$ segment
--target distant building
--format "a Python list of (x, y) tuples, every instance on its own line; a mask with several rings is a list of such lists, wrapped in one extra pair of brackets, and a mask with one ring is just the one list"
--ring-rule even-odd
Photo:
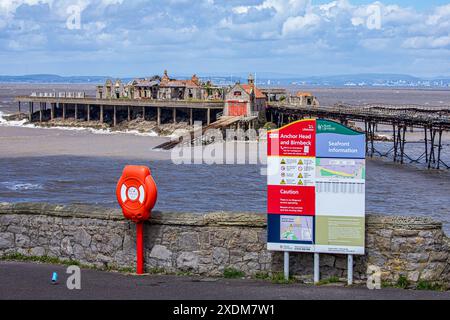
[(114, 82), (108, 79), (104, 85), (97, 86), (97, 99), (119, 99), (123, 98), (130, 99), (172, 100), (223, 100), (223, 88), (214, 85), (210, 82), (202, 83), (196, 75), (193, 75), (191, 79), (185, 80), (170, 79), (166, 69), (162, 78), (159, 76), (154, 76), (150, 78), (135, 79), (124, 86), (119, 79)]
[(154, 76), (150, 78), (139, 79), (135, 79), (127, 84), (125, 88), (125, 97), (132, 99), (157, 99), (158, 92), (159, 86), (161, 79), (159, 76)]
[(248, 84), (243, 84), (237, 83), (232, 87), (228, 91), (225, 96), (224, 116), (257, 116), (258, 113), (265, 110), (267, 106), (267, 97), (263, 94), (261, 90), (257, 88), (255, 84), (253, 75), (250, 74), (248, 78)]
[(166, 70), (159, 86), (158, 96), (158, 100), (186, 100), (193, 99), (198, 100), (202, 99), (203, 88), (198, 77), (194, 74), (191, 79), (187, 80), (178, 80), (169, 78)]
[(288, 95), (288, 93), (286, 89), (282, 88), (262, 88), (261, 91), (266, 97), (268, 102), (275, 102), (284, 101), (287, 99)]
[(320, 106), (318, 99), (310, 93), (308, 92), (304, 92), (298, 91), (295, 96), (290, 96), (289, 101), (290, 99), (290, 103), (303, 106), (312, 106), (316, 107)]

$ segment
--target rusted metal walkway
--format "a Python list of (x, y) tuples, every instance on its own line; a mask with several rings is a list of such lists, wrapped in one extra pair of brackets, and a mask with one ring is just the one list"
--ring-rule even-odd
[(184, 144), (195, 145), (196, 141), (204, 138), (205, 134), (208, 130), (219, 129), (225, 129), (238, 122), (242, 120), (244, 116), (222, 116), (216, 121), (207, 126), (204, 126), (201, 130), (192, 130), (187, 134), (185, 135), (159, 145), (153, 149), (158, 149), (169, 150), (180, 144)]
[[(403, 163), (407, 161), (414, 163), (425, 162), (429, 168), (445, 168), (450, 169), (449, 165), (442, 160), (442, 152), (444, 145), (442, 138), (444, 132), (450, 132), (450, 107), (428, 107), (413, 105), (381, 105), (375, 104), (360, 106), (338, 104), (331, 107), (313, 107), (299, 106), (282, 103), (271, 103), (268, 109), (268, 114), (271, 121), (280, 127), (293, 121), (304, 118), (323, 118), (335, 120), (347, 125), (351, 122), (359, 122), (364, 124), (364, 130), (366, 134), (366, 152), (368, 156), (391, 156), (395, 162)], [(386, 125), (392, 128), (392, 146), (386, 153), (376, 150), (374, 142), (380, 138), (376, 134), (378, 125)], [(405, 143), (422, 143), (424, 147), (423, 153), (417, 158), (410, 157), (405, 151)], [(409, 127), (412, 131), (415, 127), (424, 131), (424, 141), (406, 142), (406, 132)]]

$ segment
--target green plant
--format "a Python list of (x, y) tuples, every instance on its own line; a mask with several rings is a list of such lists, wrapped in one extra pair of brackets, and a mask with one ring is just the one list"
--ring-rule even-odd
[(75, 265), (81, 268), (88, 269), (106, 271), (115, 271), (123, 273), (134, 273), (135, 269), (131, 267), (117, 267), (113, 265), (107, 265), (103, 267), (99, 267), (92, 265), (83, 264), (78, 261), (70, 259), (61, 259), (56, 257), (44, 256), (28, 256), (21, 254), (15, 253), (0, 256), (0, 261), (10, 261), (31, 262), (49, 264), (62, 265), (67, 266), (71, 266)]
[(284, 274), (285, 273), (280, 272), (278, 273), (273, 273), (271, 277), (271, 279), (272, 283), (279, 284), (287, 284), (294, 283), (295, 281), (295, 279), (291, 277), (287, 280), (285, 279)]
[(270, 278), (270, 275), (266, 272), (258, 272), (256, 273), (255, 273), (253, 277), (256, 279), (262, 280), (266, 280)]
[(317, 284), (318, 285), (324, 285), (328, 284), (337, 283), (339, 282), (339, 278), (336, 276), (332, 276), (332, 277), (320, 280)]
[(152, 267), (154, 268), (150, 268), (148, 271), (149, 274), (166, 274), (166, 272), (163, 268), (157, 267)]
[(263, 126), (263, 128), (268, 130), (275, 129), (277, 128), (276, 124), (271, 122), (266, 122)]
[(398, 288), (400, 288), (404, 289), (408, 288), (410, 284), (408, 279), (405, 276), (401, 275), (400, 275), (397, 281), (395, 286)]
[(416, 288), (418, 290), (426, 290), (439, 291), (443, 290), (442, 286), (439, 284), (423, 280), (421, 280), (417, 283)]
[(66, 265), (68, 266), (73, 265), (82, 266), (80, 262), (74, 260), (68, 259), (68, 260), (55, 257), (45, 256), (27, 256), (22, 254), (16, 253), (12, 253), (14, 254), (9, 254), (1, 257), (0, 260), (7, 261), (14, 261), (33, 262), (51, 264), (55, 264)]
[(232, 268), (225, 268), (223, 274), (225, 278), (230, 278), (228, 279), (237, 278), (241, 278), (245, 276), (245, 273), (239, 270)]

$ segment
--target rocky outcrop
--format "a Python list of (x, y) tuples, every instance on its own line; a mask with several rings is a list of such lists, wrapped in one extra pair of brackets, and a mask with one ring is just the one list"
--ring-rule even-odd
[[(233, 268), (250, 275), (262, 272), (273, 273), (282, 271), (282, 254), (266, 251), (266, 214), (246, 213), (226, 213), (222, 212), (201, 214), (155, 212), (145, 227), (145, 253), (146, 267), (163, 269), (169, 272), (187, 272), (208, 276), (221, 276), (225, 268)], [(0, 204), (0, 256), (17, 253), (29, 256), (51, 256), (63, 259), (73, 259), (85, 264), (99, 267), (126, 268), (134, 266), (135, 258), (135, 225), (124, 220), (120, 210), (85, 206), (62, 206), (46, 204), (6, 204)], [(355, 257), (355, 279), (365, 280), (368, 265), (381, 267), (383, 281), (394, 282), (402, 275), (412, 283), (423, 281), (434, 282), (448, 286), (450, 274), (449, 259), (449, 240), (442, 231), (442, 224), (427, 218), (368, 215), (366, 223), (366, 255)], [(324, 278), (332, 276), (344, 277), (346, 273), (346, 257), (337, 255), (321, 255), (321, 274)], [(311, 254), (291, 254), (290, 262), (292, 273), (303, 278), (312, 278), (313, 259)]]

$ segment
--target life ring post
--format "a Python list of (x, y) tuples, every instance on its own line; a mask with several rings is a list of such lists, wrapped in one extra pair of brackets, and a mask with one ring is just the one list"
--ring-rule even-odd
[(136, 273), (141, 276), (144, 272), (144, 261), (143, 257), (144, 249), (144, 245), (143, 241), (144, 237), (143, 232), (144, 222), (140, 222), (136, 223), (136, 245), (137, 267), (136, 265), (137, 270)]

